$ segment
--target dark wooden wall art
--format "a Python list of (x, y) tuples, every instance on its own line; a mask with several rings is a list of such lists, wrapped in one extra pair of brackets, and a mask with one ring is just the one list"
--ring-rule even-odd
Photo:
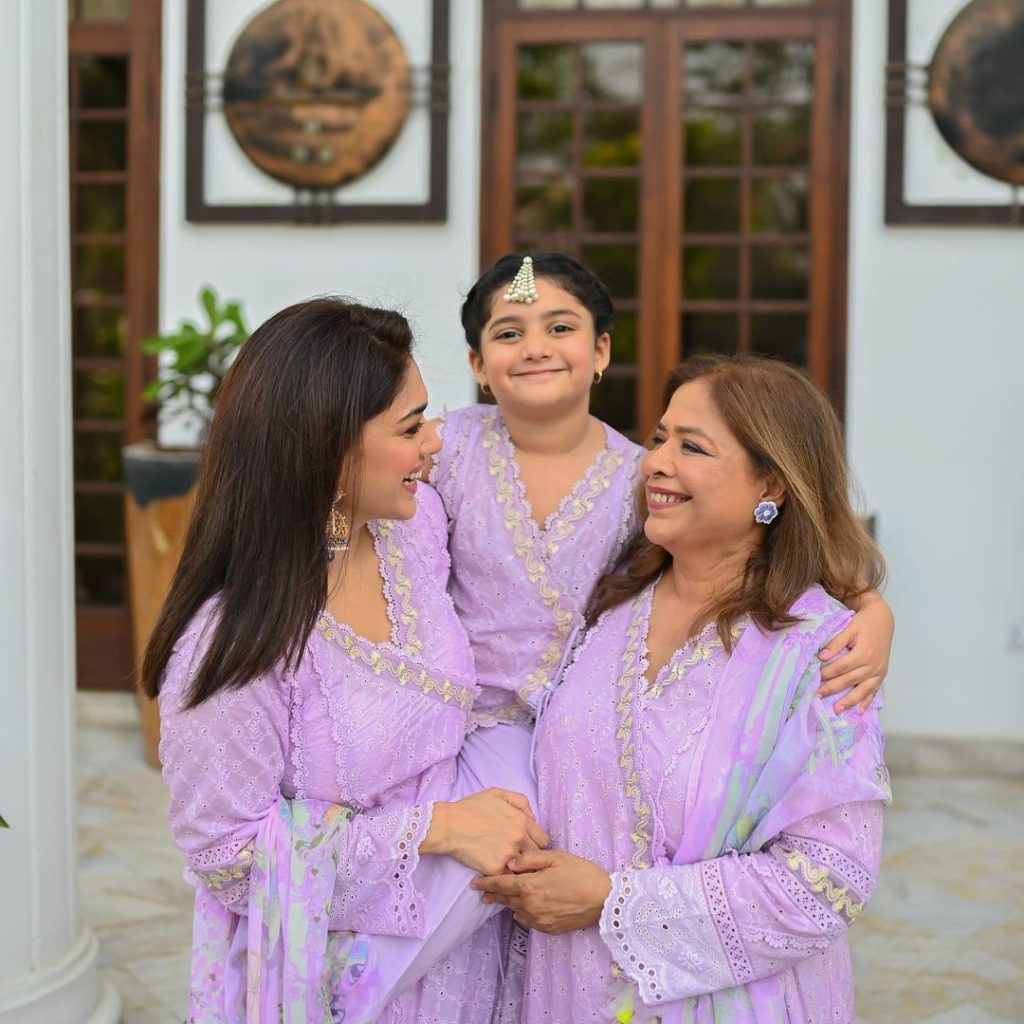
[[(987, 225), (1024, 225), (1019, 187), (1024, 186), (1024, 0), (970, 0), (948, 25), (927, 66), (907, 61), (907, 28), (908, 0), (889, 0), (888, 59), (886, 70), (886, 154), (885, 219), (887, 224)], [(1006, 204), (937, 204), (908, 202), (905, 193), (906, 112), (910, 107), (928, 108), (943, 139), (964, 161), (983, 174), (1009, 185)]]
[[(206, 69), (206, 0), (188, 0), (186, 111), (186, 218), (192, 222), (243, 223), (443, 222), (447, 214), (447, 131), (449, 107), (449, 0), (431, 0), (429, 66), (411, 67), (402, 45), (384, 17), (362, 0), (279, 0), (255, 15), (239, 32), (223, 72)], [(422, 161), (430, 168), (426, 202), (338, 203), (338, 189), (368, 172), (383, 159), (399, 135), (412, 107), (427, 106), (430, 125)], [(237, 144), (254, 165), (271, 177), (293, 188), (293, 203), (211, 202), (206, 199), (206, 123), (210, 116), (223, 116)]]

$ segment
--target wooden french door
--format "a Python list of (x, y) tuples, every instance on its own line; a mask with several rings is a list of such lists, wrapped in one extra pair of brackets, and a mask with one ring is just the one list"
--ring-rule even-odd
[(70, 178), (76, 621), (78, 685), (83, 687), (118, 688), (130, 686), (133, 666), (127, 587), (121, 446), (152, 434), (153, 424), (145, 420), (140, 396), (146, 372), (138, 341), (157, 330), (159, 192), (160, 0), (74, 0), (69, 4)]
[(644, 435), (658, 415), (664, 378), (682, 356), (703, 351), (763, 353), (802, 365), (842, 409), (844, 366), (845, 237), (849, 74), (849, 0), (492, 0), (487, 9), (481, 254), (485, 264), (510, 249), (559, 249), (581, 258), (606, 281), (617, 303), (612, 367), (595, 393), (596, 413), (634, 437)]

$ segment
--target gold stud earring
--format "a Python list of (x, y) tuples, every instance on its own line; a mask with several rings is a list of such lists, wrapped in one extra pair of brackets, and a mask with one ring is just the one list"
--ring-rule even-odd
[(479, 385), (482, 393), (486, 396), (491, 396), (492, 392), (489, 385), (485, 381)]
[(603, 371), (596, 369), (593, 380), (593, 384), (596, 385), (602, 381), (603, 377)]
[(349, 548), (349, 526), (346, 518), (339, 508), (340, 503), (345, 495), (345, 491), (338, 491), (330, 510), (326, 532), (327, 544), (327, 560), (333, 562), (336, 552), (346, 552)]

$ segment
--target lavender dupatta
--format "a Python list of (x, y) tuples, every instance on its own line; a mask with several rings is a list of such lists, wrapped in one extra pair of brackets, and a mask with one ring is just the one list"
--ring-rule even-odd
[(247, 915), (240, 916), (225, 908), (207, 888), (198, 884), (194, 919), (190, 1019), (203, 1024), (328, 1024), (337, 1019), (338, 999), (358, 984), (359, 995), (372, 995), (373, 973), (369, 945), (351, 932), (328, 931), (329, 912), (338, 868), (340, 839), (352, 814), (347, 808), (314, 800), (292, 801), (281, 798), (259, 827), (253, 856)]
[[(765, 634), (751, 624), (740, 638), (720, 682), (708, 726), (700, 738), (686, 796), (685, 827), (672, 863), (679, 866), (713, 859), (730, 852), (753, 853), (786, 828), (807, 816), (849, 802), (891, 799), (876, 702), (862, 717), (852, 710), (838, 716), (815, 692), (819, 677), (815, 667), (819, 648), (846, 625), (853, 615), (816, 586), (800, 597), (791, 610), (803, 620), (779, 633)], [(767, 1024), (787, 1018), (781, 974), (712, 993), (715, 1024)], [(676, 1001), (658, 1008), (662, 1024), (686, 1024), (695, 1019), (696, 997)]]

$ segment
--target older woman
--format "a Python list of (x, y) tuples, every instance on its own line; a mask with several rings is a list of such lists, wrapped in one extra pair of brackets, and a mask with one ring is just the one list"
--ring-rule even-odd
[(889, 794), (876, 709), (835, 714), (820, 690), (819, 649), (851, 616), (841, 602), (881, 582), (882, 560), (850, 507), (840, 425), (827, 401), (798, 371), (780, 364), (752, 358), (698, 357), (683, 364), (670, 381), (669, 401), (642, 468), (647, 514), (644, 532), (619, 575), (604, 578), (591, 607), (593, 626), (541, 719), (536, 752), (541, 818), (550, 830), (552, 850), (518, 855), (507, 873), (474, 882), (530, 928), (522, 1021), (635, 1021), (656, 1016), (665, 1024), (850, 1024), (853, 1020), (852, 975), (844, 933), (872, 893), (879, 864), (883, 804)]

